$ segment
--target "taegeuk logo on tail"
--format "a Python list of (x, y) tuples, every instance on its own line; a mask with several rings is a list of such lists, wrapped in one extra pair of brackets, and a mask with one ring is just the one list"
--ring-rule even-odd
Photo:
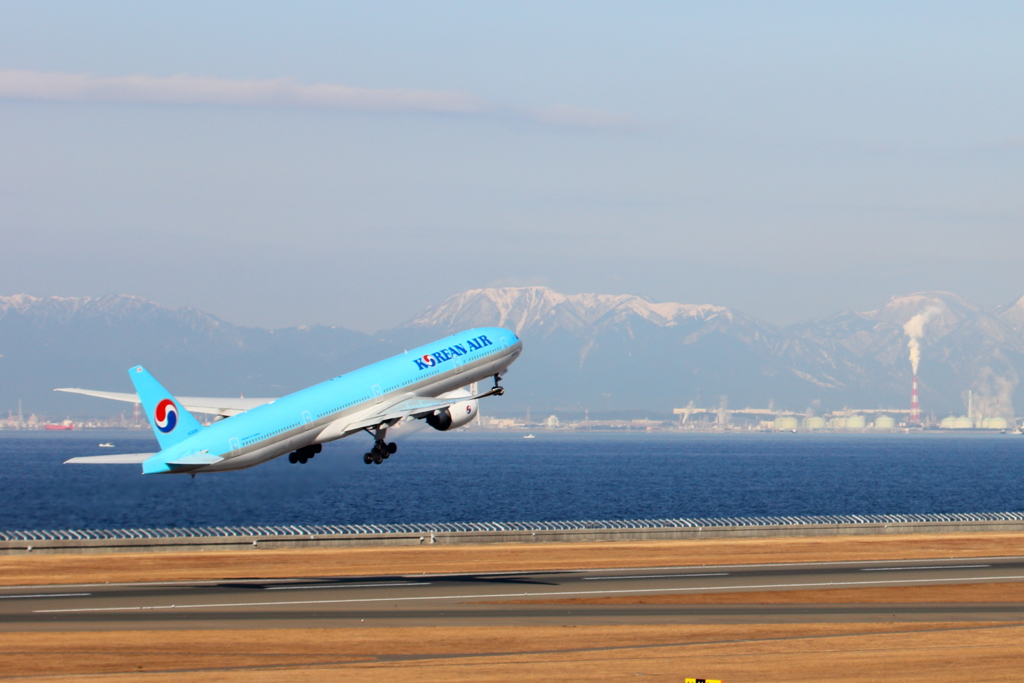
[(177, 409), (173, 401), (169, 399), (164, 399), (157, 404), (154, 414), (155, 424), (158, 430), (163, 433), (170, 433), (175, 428), (177, 421)]

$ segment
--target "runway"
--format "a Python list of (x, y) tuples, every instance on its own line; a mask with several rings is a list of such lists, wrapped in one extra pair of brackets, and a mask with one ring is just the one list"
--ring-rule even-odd
[[(26, 586), (0, 588), (0, 631), (234, 628), (476, 626), (642, 624), (760, 624), (901, 621), (951, 622), (1024, 620), (1024, 599), (972, 601), (902, 599), (918, 587), (1024, 583), (1024, 556), (893, 561), (663, 567), (531, 572), (356, 576), (294, 579)], [(896, 589), (891, 600), (829, 602), (770, 599), (803, 591), (836, 591), (854, 589)]]

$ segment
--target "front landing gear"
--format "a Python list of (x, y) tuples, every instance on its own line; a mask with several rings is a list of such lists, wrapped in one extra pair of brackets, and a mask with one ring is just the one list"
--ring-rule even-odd
[(397, 444), (393, 442), (389, 443), (385, 441), (387, 426), (383, 425), (371, 432), (367, 429), (374, 437), (375, 441), (372, 449), (364, 455), (363, 460), (365, 464), (380, 464), (397, 451)]

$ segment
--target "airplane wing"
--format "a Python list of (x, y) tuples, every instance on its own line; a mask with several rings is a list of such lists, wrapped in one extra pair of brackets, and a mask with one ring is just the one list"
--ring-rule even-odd
[[(272, 402), (276, 398), (220, 398), (198, 397), (177, 397), (180, 404), (190, 412), (217, 415), (224, 417), (228, 417), (239, 414), (256, 407)], [(123, 393), (99, 391), (76, 388), (57, 388), (56, 391), (79, 394), (119, 401), (134, 403), (141, 403), (136, 393)]]
[(377, 406), (352, 417), (348, 422), (338, 421), (327, 426), (319, 435), (317, 441), (322, 442), (332, 440), (365, 429), (384, 424), (393, 424), (406, 417), (421, 418), (460, 402), (469, 401), (503, 393), (503, 388), (499, 386), (480, 394), (472, 395), (465, 391), (459, 391), (437, 398), (419, 396), (412, 394), (401, 397), (397, 400)]
[(221, 457), (203, 452), (184, 456), (172, 461), (168, 461), (167, 464), (173, 466), (190, 466), (215, 464), (224, 460)]
[(387, 422), (396, 421), (409, 416), (420, 417), (428, 415), (436, 410), (440, 410), (461, 401), (469, 400), (469, 397), (464, 397), (445, 399), (426, 398), (415, 396), (372, 409), (355, 417), (354, 421), (346, 425), (346, 431), (357, 430)]
[(154, 453), (136, 453), (134, 454), (124, 454), (93, 456), (74, 457), (64, 462), (64, 464), (139, 464), (156, 454)]

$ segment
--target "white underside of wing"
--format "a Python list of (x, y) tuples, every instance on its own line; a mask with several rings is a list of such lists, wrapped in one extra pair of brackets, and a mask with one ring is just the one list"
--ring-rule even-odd
[(154, 453), (136, 453), (132, 454), (124, 454), (93, 456), (86, 456), (71, 458), (63, 464), (140, 464), (156, 454)]
[(427, 414), (448, 406), (457, 401), (435, 398), (414, 396), (401, 399), (386, 406), (375, 407), (359, 415), (349, 424), (348, 429), (360, 429), (386, 422), (401, 419), (408, 416)]
[(437, 398), (407, 394), (395, 400), (378, 405), (360, 413), (330, 424), (321, 432), (316, 441), (321, 443), (333, 440), (363, 429), (374, 427), (383, 423), (393, 423), (408, 417), (421, 417), (459, 402), (477, 398), (465, 390), (455, 390)]
[(167, 464), (173, 466), (212, 465), (223, 461), (223, 458), (218, 456), (209, 454), (205, 452), (200, 452), (184, 456), (172, 461), (168, 461)]
[(178, 401), (188, 412), (228, 416), (237, 415), (262, 405), (273, 402), (276, 398), (216, 398), (194, 397), (178, 397)]
[[(276, 400), (275, 398), (241, 398), (197, 397), (176, 397), (179, 404), (190, 412), (216, 415), (231, 416), (239, 414)], [(54, 391), (78, 394), (131, 403), (140, 403), (138, 396), (133, 393), (108, 392), (74, 388), (59, 388)]]

